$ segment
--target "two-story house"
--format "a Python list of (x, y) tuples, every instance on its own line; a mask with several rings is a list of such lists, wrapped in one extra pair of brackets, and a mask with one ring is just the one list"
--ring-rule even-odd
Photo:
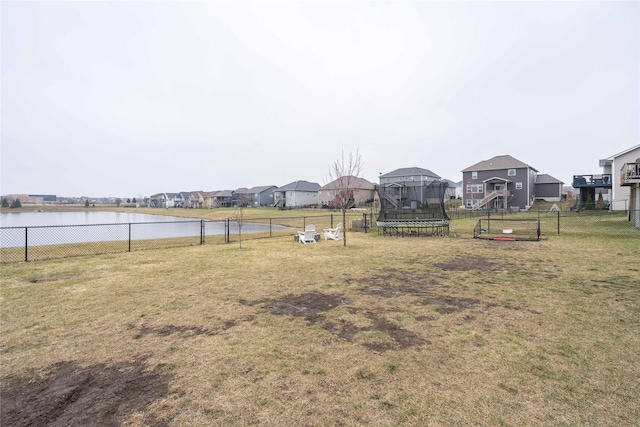
[[(637, 194), (633, 203), (631, 200), (635, 189), (637, 192), (637, 186), (629, 185), (628, 179), (624, 180), (622, 175), (633, 176), (634, 166), (640, 163), (640, 145), (637, 145), (605, 159), (601, 159), (599, 163), (603, 170), (603, 176), (611, 176), (611, 193), (609, 197), (610, 205), (610, 209), (615, 210), (626, 210), (631, 209), (640, 210), (640, 206), (635, 206), (634, 202), (638, 201)], [(633, 165), (626, 168), (625, 165)], [(638, 179), (638, 175), (635, 175), (635, 179)]]
[(299, 207), (316, 206), (318, 203), (318, 190), (320, 186), (318, 183), (299, 180), (290, 183), (275, 190), (274, 193), (274, 206), (282, 207)]
[(538, 170), (508, 155), (501, 155), (482, 161), (462, 170), (463, 176), (463, 205), (470, 209), (497, 209), (501, 210), (512, 209), (528, 209), (535, 199), (535, 185)]
[(336, 207), (340, 199), (337, 194), (343, 190), (342, 186), (347, 185), (350, 187), (352, 202), (351, 207), (363, 206), (367, 203), (371, 203), (375, 198), (375, 188), (374, 184), (363, 178), (352, 176), (345, 177), (337, 179), (319, 188), (318, 193), (318, 199), (319, 207)]
[(380, 207), (377, 223), (383, 234), (416, 236), (441, 235), (447, 234), (449, 230), (449, 218), (445, 209), (444, 202), (449, 184), (438, 175), (429, 170), (416, 167), (398, 169), (380, 176), (380, 182), (376, 187), (380, 202)]
[(166, 208), (182, 207), (185, 206), (186, 202), (181, 193), (157, 193), (150, 196), (149, 201), (149, 207)]

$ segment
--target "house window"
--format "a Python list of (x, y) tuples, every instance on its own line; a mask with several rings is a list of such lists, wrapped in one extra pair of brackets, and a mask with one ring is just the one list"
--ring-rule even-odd
[(472, 179), (474, 179), (474, 180), (478, 178), (478, 172), (476, 171), (474, 172), (472, 172)]
[(516, 182), (515, 185), (516, 190), (521, 190), (523, 187), (522, 182)]
[(466, 192), (469, 193), (483, 193), (483, 185), (481, 184), (477, 185), (473, 184), (475, 185), (467, 185), (466, 188)]
[(516, 176), (516, 169), (508, 169), (508, 176)]

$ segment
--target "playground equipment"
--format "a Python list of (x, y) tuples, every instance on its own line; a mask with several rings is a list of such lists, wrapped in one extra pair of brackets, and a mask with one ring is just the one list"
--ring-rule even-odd
[(474, 228), (474, 238), (479, 239), (505, 241), (537, 241), (541, 240), (540, 225), (540, 219), (524, 219), (520, 218), (514, 219), (508, 219), (502, 218), (492, 219), (479, 219)]
[(431, 182), (417, 181), (404, 181), (375, 186), (380, 198), (380, 210), (377, 220), (378, 232), (383, 235), (398, 236), (448, 236), (450, 221), (444, 206), (444, 196), (449, 183), (445, 181), (436, 180)]

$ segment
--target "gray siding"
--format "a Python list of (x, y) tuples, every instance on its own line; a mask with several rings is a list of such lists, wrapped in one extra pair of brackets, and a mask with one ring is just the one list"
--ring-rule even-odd
[[(477, 171), (477, 179), (472, 178), (473, 171), (463, 172), (463, 197), (464, 205), (467, 206), (467, 200), (472, 199), (476, 201), (483, 198), (486, 194), (494, 189), (492, 184), (485, 185), (484, 181), (494, 178), (501, 178), (510, 182), (506, 183), (506, 188), (509, 192), (510, 196), (507, 202), (505, 209), (515, 206), (523, 208), (532, 204), (534, 193), (535, 173), (529, 168), (515, 168), (516, 173), (515, 176), (508, 176), (508, 170), (499, 170)], [(483, 186), (483, 192), (471, 194), (467, 192), (467, 185), (479, 185)], [(521, 183), (522, 189), (517, 189), (517, 183)]]

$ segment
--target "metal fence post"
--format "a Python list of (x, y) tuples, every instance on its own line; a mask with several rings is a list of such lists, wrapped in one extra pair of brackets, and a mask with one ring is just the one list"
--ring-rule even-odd
[(269, 218), (269, 235), (271, 239), (272, 236), (272, 218)]
[(200, 239), (200, 244), (203, 245), (204, 245), (205, 241), (204, 238), (205, 240), (205, 224), (203, 219), (201, 220)]
[(130, 223), (128, 223), (128, 252), (131, 252), (131, 228), (132, 224)]
[(557, 216), (557, 230), (559, 236), (560, 234), (560, 212), (558, 209)]
[(229, 224), (230, 219), (226, 217), (225, 222), (225, 243), (229, 243), (230, 241), (230, 222)]
[(29, 261), (28, 260), (28, 227), (25, 227), (25, 262)]

